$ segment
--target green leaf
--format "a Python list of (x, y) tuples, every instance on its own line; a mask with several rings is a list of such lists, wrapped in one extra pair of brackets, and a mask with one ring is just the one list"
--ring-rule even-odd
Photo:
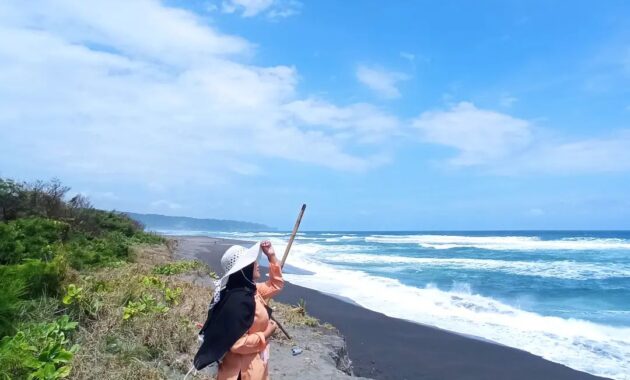
[(57, 370), (55, 374), (57, 377), (58, 378), (64, 378), (70, 375), (71, 370), (71, 366), (67, 365), (63, 366), (58, 369)]

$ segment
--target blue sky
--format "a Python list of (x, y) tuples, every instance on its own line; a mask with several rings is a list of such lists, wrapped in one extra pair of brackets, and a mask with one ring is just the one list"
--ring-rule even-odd
[(549, 1), (415, 2), (258, 0), (73, 2), (60, 0), (31, 3), (11, 1), (0, 4), (0, 175), (23, 180), (57, 177), (105, 209), (256, 221), (289, 230), (302, 201), (309, 205), (304, 229), (332, 230), (630, 229), (630, 23), (630, 6), (624, 1)]

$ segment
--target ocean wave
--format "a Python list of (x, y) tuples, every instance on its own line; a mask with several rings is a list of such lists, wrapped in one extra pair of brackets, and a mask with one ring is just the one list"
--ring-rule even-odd
[[(431, 286), (420, 288), (405, 285), (396, 280), (369, 275), (363, 272), (339, 269), (312, 259), (323, 253), (324, 247), (312, 243), (295, 247), (290, 260), (292, 265), (310, 270), (314, 275), (285, 275), (290, 282), (303, 286), (348, 298), (369, 309), (385, 313), (390, 316), (410, 320), (464, 334), (481, 337), (502, 344), (521, 349), (579, 370), (606, 377), (628, 380), (630, 371), (630, 328), (609, 326), (581, 320), (544, 316), (512, 307), (492, 298), (476, 294), (465, 284), (458, 284), (448, 291)], [(278, 241), (273, 243), (283, 250), (282, 242)]]
[(564, 261), (517, 261), (485, 259), (449, 258), (425, 258), (362, 254), (329, 254), (321, 259), (327, 262), (337, 264), (402, 264), (401, 269), (415, 269), (419, 270), (439, 268), (474, 270), (499, 271), (518, 275), (581, 280), (592, 279), (603, 279), (621, 277), (630, 277), (630, 264), (602, 264), (586, 262)]
[(461, 248), (475, 248), (491, 250), (598, 250), (621, 249), (630, 249), (630, 241), (626, 239), (604, 238), (568, 238), (553, 240), (543, 240), (537, 237), (519, 236), (469, 236), (447, 235), (373, 235), (364, 238), (366, 242), (386, 244), (417, 244), (426, 248), (442, 249)]
[(326, 238), (325, 241), (328, 242), (346, 242), (363, 240), (363, 238), (355, 236), (345, 235), (342, 236)]
[[(321, 262), (321, 255), (326, 255), (330, 247), (312, 243), (295, 245), (290, 258), (291, 265), (310, 270), (314, 275), (285, 274), (287, 280), (296, 284), (350, 299), (362, 306), (392, 316), (471, 336), (476, 336), (505, 345), (521, 349), (575, 369), (619, 380), (630, 380), (630, 328), (609, 326), (582, 320), (546, 316), (512, 307), (497, 300), (474, 293), (467, 284), (456, 284), (451, 290), (441, 290), (434, 286), (419, 288), (405, 285), (394, 279), (369, 275), (364, 272), (340, 269)], [(286, 243), (280, 239), (272, 239), (278, 250), (283, 250)]]

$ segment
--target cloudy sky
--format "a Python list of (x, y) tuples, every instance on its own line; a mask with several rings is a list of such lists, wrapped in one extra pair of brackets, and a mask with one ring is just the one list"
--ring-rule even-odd
[(302, 202), (309, 205), (303, 228), (325, 230), (630, 229), (630, 23), (630, 7), (626, 1), (490, 1), (473, 2), (240, 0), (175, 1), (10, 1), (0, 1), (0, 176), (26, 180), (57, 177), (104, 209), (256, 221), (289, 230)]

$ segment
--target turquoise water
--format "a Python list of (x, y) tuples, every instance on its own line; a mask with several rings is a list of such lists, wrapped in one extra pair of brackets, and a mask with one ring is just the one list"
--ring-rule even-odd
[[(577, 369), (618, 379), (630, 379), (630, 232), (594, 231), (554, 232), (499, 232), (307, 232), (299, 234), (287, 263), (312, 272), (308, 274), (286, 274), (287, 278), (294, 283), (349, 298), (363, 306), (389, 315), (491, 340), (503, 344), (522, 349)], [(289, 235), (283, 232), (251, 233), (222, 233), (200, 232), (207, 235), (253, 240), (270, 239), (282, 251)]]

